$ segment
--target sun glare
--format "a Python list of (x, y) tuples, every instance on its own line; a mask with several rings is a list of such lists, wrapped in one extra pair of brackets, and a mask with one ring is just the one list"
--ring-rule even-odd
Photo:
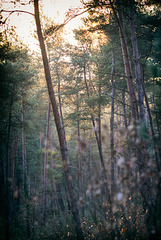
[[(13, 13), (9, 18), (6, 23), (5, 27), (6, 29), (12, 26), (16, 26), (16, 31), (21, 40), (33, 51), (39, 49), (38, 43), (36, 39), (34, 37), (34, 31), (36, 31), (35, 21), (33, 16), (26, 13)], [(64, 22), (66, 12), (71, 8), (79, 8), (81, 5), (80, 0), (45, 0), (41, 1), (41, 9), (42, 13), (52, 19), (56, 23), (60, 24)], [(78, 16), (70, 21), (64, 28), (64, 38), (66, 41), (74, 43), (73, 30), (74, 28), (78, 28), (81, 24), (81, 17), (83, 16)], [(3, 9), (8, 10), (24, 10), (33, 13), (34, 11), (33, 6), (32, 4), (23, 6), (19, 5), (15, 6), (11, 3), (7, 3), (6, 1), (2, 1), (2, 5)], [(8, 16), (8, 13), (3, 13), (3, 16)]]

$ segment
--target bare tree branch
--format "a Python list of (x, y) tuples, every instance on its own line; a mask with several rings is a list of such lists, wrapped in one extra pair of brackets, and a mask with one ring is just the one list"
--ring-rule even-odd
[(89, 8), (85, 9), (84, 11), (80, 12), (78, 12), (72, 15), (72, 13), (75, 12), (73, 11), (78, 9), (73, 9), (70, 16), (69, 12), (66, 13), (66, 18), (62, 24), (58, 24), (50, 27), (47, 29), (46, 29), (44, 33), (45, 33), (45, 40), (47, 37), (47, 35), (51, 35), (50, 36), (55, 32), (62, 28), (67, 24), (73, 19), (76, 18), (76, 17), (81, 15), (89, 11), (91, 9)]
[(24, 13), (29, 14), (33, 16), (34, 16), (34, 14), (30, 12), (22, 10), (1, 10), (0, 13), (4, 12), (8, 12), (9, 14), (5, 19), (3, 22), (4, 24), (10, 16), (14, 13)]

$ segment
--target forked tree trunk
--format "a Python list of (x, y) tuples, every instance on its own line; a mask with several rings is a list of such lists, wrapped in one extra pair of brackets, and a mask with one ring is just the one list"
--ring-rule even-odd
[(42, 33), (39, 15), (39, 11), (38, 0), (34, 0), (35, 19), (36, 23), (38, 37), (42, 56), (45, 74), (46, 81), (49, 95), (51, 103), (55, 121), (57, 131), (58, 135), (60, 148), (62, 157), (63, 164), (65, 175), (67, 185), (70, 198), (70, 202), (73, 216), (73, 218), (75, 225), (77, 237), (79, 239), (84, 239), (81, 227), (79, 212), (75, 195), (75, 193), (71, 176), (69, 165), (69, 159), (66, 141), (63, 127), (61, 121), (56, 100), (55, 95), (53, 88), (51, 77), (47, 55), (44, 41)]

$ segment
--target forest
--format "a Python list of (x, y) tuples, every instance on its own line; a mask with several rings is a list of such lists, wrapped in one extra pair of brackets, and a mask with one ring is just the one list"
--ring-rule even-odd
[[(80, 8), (69, 9), (63, 24), (57, 24), (42, 11), (41, 4), (46, 1), (30, 0), (14, 0), (9, 2), (15, 7), (10, 10), (4, 8), (0, 2), (0, 138), (0, 239), (5, 240), (84, 240), (154, 240), (161, 239), (161, 4), (159, 0), (80, 0)], [(40, 52), (32, 52), (19, 38), (14, 27), (5, 27), (11, 15), (18, 12), (18, 4), (24, 7), (29, 3), (33, 9), (33, 24), (37, 27), (34, 36), (39, 46)], [(86, 11), (80, 27), (74, 29), (75, 44), (64, 39), (63, 31), (66, 24)], [(21, 10), (20, 18), (25, 13)]]

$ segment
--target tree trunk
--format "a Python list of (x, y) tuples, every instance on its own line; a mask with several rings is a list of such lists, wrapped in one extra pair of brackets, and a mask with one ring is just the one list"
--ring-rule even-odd
[(43, 219), (42, 221), (43, 217), (43, 151), (42, 153), (43, 143), (42, 145), (43, 136), (42, 129), (40, 132), (40, 154), (41, 168), (41, 224), (43, 224)]
[(53, 135), (52, 124), (50, 127), (50, 149), (51, 153), (50, 158), (51, 162), (52, 176), (52, 186), (54, 191), (54, 195), (53, 199), (57, 206), (58, 210), (58, 214), (60, 214), (60, 211), (58, 197), (57, 190), (55, 181), (54, 170), (54, 165), (53, 160), (54, 162), (53, 155), (53, 151), (55, 150), (53, 142)]
[[(95, 134), (97, 144), (100, 158), (102, 170), (103, 170), (103, 173), (105, 181), (107, 180), (107, 176), (105, 167), (105, 163), (104, 162), (102, 150), (100, 140), (99, 142), (99, 137), (97, 133), (95, 122), (93, 114), (91, 112), (90, 116), (91, 114), (91, 118), (93, 127)], [(90, 97), (89, 90), (86, 77), (86, 68), (85, 57), (84, 59), (83, 72), (85, 84), (88, 98)], [(91, 109), (91, 105), (89, 105), (90, 111)]]
[(23, 168), (23, 174), (24, 180), (27, 174), (26, 163), (26, 140), (25, 125), (25, 120), (24, 113), (25, 109), (23, 108), (25, 108), (24, 103), (24, 99), (22, 99), (22, 152)]
[[(109, 204), (110, 209), (110, 213), (112, 213), (111, 204), (111, 200), (110, 193), (108, 185), (108, 181), (107, 174), (105, 166), (105, 164), (103, 156), (101, 141), (101, 133), (99, 130), (99, 135), (98, 135), (95, 123), (95, 121), (93, 113), (91, 113), (91, 119), (93, 127), (93, 128), (95, 135), (97, 145), (99, 153), (101, 168), (101, 179), (103, 183), (102, 186), (102, 195), (105, 202), (105, 198), (106, 200)], [(85, 56), (84, 59), (83, 70), (84, 80), (85, 84), (88, 98), (90, 97), (89, 89), (88, 87), (86, 75), (86, 67)], [(92, 107), (89, 103), (89, 107), (91, 111)], [(101, 126), (100, 129), (101, 131)]]
[(43, 212), (42, 210), (43, 216), (41, 217), (43, 217), (42, 221), (43, 225), (45, 224), (46, 220), (46, 206), (47, 190), (47, 176), (48, 160), (48, 152), (49, 136), (49, 129), (50, 113), (50, 102), (49, 100), (47, 115), (47, 123), (46, 128), (45, 145), (45, 151), (44, 168), (44, 182), (43, 186), (44, 184), (43, 191), (44, 189), (43, 194), (43, 207), (42, 205)]
[(135, 29), (134, 18), (134, 2), (133, 0), (129, 0), (130, 12), (130, 21), (131, 39), (132, 43), (133, 53), (135, 68), (136, 81), (138, 94), (138, 100), (139, 112), (139, 116), (141, 121), (145, 121), (145, 116), (144, 105), (143, 96), (142, 79), (141, 69), (139, 53), (138, 49), (137, 40)]
[(12, 112), (13, 100), (13, 96), (11, 99), (9, 111), (8, 122), (7, 136), (6, 149), (6, 160), (4, 168), (4, 175), (5, 191), (6, 202), (5, 209), (5, 228), (6, 240), (8, 240), (10, 239), (10, 235), (9, 230), (10, 232), (9, 223), (9, 145), (10, 141), (11, 125)]
[(101, 101), (100, 103), (101, 99), (101, 88), (100, 79), (99, 82), (99, 89), (98, 90), (99, 94), (99, 98), (98, 111), (98, 131), (100, 146), (102, 150), (102, 140), (101, 135), (102, 137), (101, 126)]
[(30, 219), (29, 221), (30, 215), (30, 206), (28, 200), (29, 200), (28, 181), (27, 171), (26, 156), (26, 140), (25, 123), (25, 105), (24, 100), (22, 95), (22, 152), (23, 168), (23, 174), (24, 194), (25, 199), (26, 215), (26, 225), (27, 235), (29, 239), (30, 237), (30, 232), (31, 234), (30, 227)]
[(12, 150), (12, 183), (13, 197), (14, 197), (17, 191), (17, 187), (15, 181), (15, 176), (16, 160), (17, 147), (18, 143), (18, 137), (16, 131), (14, 133), (13, 143)]
[[(81, 207), (81, 214), (83, 218), (84, 216), (84, 205), (82, 199), (83, 201), (83, 182), (82, 167), (82, 160), (81, 149), (82, 151), (81, 146), (80, 131), (80, 121), (78, 116), (77, 123), (77, 139), (78, 155), (78, 175), (79, 191), (79, 201), (82, 202)], [(77, 113), (79, 113), (79, 97), (77, 92)]]
[(128, 125), (127, 120), (126, 112), (125, 99), (125, 88), (122, 92), (122, 96), (123, 108), (124, 122), (124, 123), (126, 130)]
[(112, 196), (113, 196), (115, 189), (115, 170), (114, 172), (115, 166), (115, 162), (114, 145), (114, 105), (115, 91), (114, 74), (114, 54), (112, 51), (112, 64), (111, 77), (112, 91), (111, 106), (111, 110), (110, 127), (110, 132), (111, 132), (110, 136), (111, 140), (110, 142), (111, 158), (111, 190)]
[(41, 130), (40, 135), (40, 154), (41, 168), (41, 196), (42, 198), (42, 194), (43, 190), (42, 191), (43, 187), (43, 164), (42, 151), (42, 146), (43, 134)]
[(56, 71), (58, 82), (58, 92), (59, 104), (59, 108), (61, 119), (61, 121), (64, 128), (64, 126), (63, 116), (62, 109), (61, 94), (60, 92), (61, 92), (60, 77), (59, 71), (58, 70), (58, 66), (56, 66)]
[(61, 122), (57, 104), (54, 91), (53, 89), (51, 77), (47, 55), (43, 37), (41, 27), (40, 21), (39, 14), (38, 0), (34, 0), (35, 18), (37, 30), (38, 37), (42, 56), (45, 74), (46, 81), (48, 89), (50, 99), (53, 111), (56, 127), (58, 135), (60, 148), (61, 152), (64, 170), (68, 189), (70, 198), (70, 202), (74, 221), (76, 230), (77, 238), (80, 239), (84, 239), (82, 231), (81, 226), (80, 218), (77, 204), (75, 196), (75, 193), (73, 185), (70, 171), (69, 166), (69, 159), (66, 141), (63, 127)]
[(142, 82), (143, 89), (145, 100), (146, 105), (149, 119), (151, 134), (153, 140), (154, 150), (155, 158), (158, 172), (160, 171), (161, 167), (160, 159), (157, 147), (156, 146), (154, 139), (155, 135), (152, 116), (151, 113), (151, 111), (149, 103), (148, 97), (146, 93), (144, 83), (144, 78)]
[(138, 117), (138, 110), (137, 101), (135, 93), (131, 68), (131, 64), (129, 54), (125, 33), (123, 20), (121, 4), (120, 1), (117, 1), (117, 5), (118, 13), (117, 15), (116, 10), (111, 0), (110, 0), (110, 4), (113, 10), (116, 20), (118, 24), (120, 36), (121, 45), (123, 58), (124, 65), (126, 78), (127, 80), (127, 87), (129, 92), (129, 96), (131, 109), (131, 114), (133, 119), (137, 119)]

